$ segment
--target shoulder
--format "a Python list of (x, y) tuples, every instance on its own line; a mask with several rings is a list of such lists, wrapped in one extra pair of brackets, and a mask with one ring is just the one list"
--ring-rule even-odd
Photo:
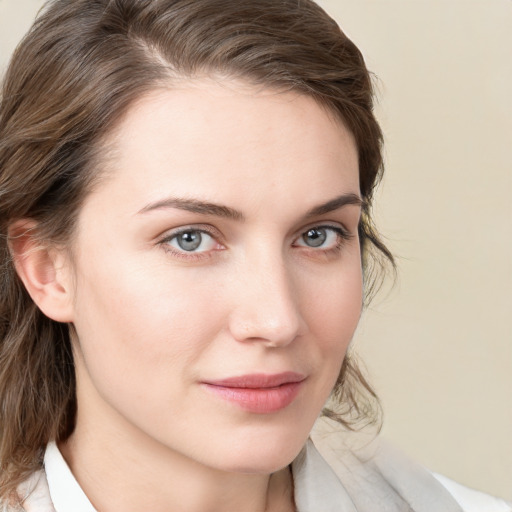
[(440, 474), (433, 473), (433, 475), (448, 491), (457, 501), (461, 506), (465, 512), (512, 512), (512, 504), (508, 503), (503, 500), (464, 486)]

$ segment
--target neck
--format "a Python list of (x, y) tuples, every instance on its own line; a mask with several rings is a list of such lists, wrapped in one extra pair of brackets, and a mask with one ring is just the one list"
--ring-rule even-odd
[(294, 510), (291, 472), (287, 467), (273, 474), (253, 474), (228, 472), (209, 467), (167, 448), (155, 440), (145, 437), (133, 427), (120, 429), (116, 427), (109, 429), (107, 421), (101, 425), (94, 425), (84, 419), (91, 416), (78, 412), (76, 430), (68, 440), (60, 445), (61, 451), (77, 480), (95, 508), (101, 512), (152, 510), (154, 512), (167, 512), (177, 510), (184, 512), (220, 512), (238, 510), (249, 512), (277, 511), (281, 512)]

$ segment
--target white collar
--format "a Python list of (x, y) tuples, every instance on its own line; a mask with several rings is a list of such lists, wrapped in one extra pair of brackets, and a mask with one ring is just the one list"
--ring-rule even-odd
[(47, 446), (44, 458), (44, 466), (51, 498), (56, 512), (97, 512), (94, 508), (81, 488), (63, 457), (55, 442), (51, 442)]

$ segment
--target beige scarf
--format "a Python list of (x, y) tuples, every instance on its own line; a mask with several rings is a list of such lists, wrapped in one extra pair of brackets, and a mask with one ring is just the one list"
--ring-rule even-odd
[(438, 482), (430, 472), (406, 458), (399, 452), (378, 439), (366, 441), (360, 436), (342, 431), (339, 425), (327, 419), (319, 419), (309, 441), (292, 465), (294, 477), (296, 502), (299, 512), (464, 512), (447, 490)]

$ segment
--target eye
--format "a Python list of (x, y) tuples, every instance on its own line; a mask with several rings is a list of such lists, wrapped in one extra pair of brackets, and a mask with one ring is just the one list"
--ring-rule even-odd
[(191, 253), (206, 252), (215, 248), (217, 244), (216, 240), (208, 233), (204, 231), (196, 229), (187, 229), (166, 238), (163, 242), (172, 247), (172, 248), (181, 252), (187, 252)]
[(327, 226), (317, 226), (309, 229), (305, 232), (296, 240), (295, 245), (310, 248), (332, 249), (338, 247), (342, 240), (348, 239), (349, 235), (341, 227)]

